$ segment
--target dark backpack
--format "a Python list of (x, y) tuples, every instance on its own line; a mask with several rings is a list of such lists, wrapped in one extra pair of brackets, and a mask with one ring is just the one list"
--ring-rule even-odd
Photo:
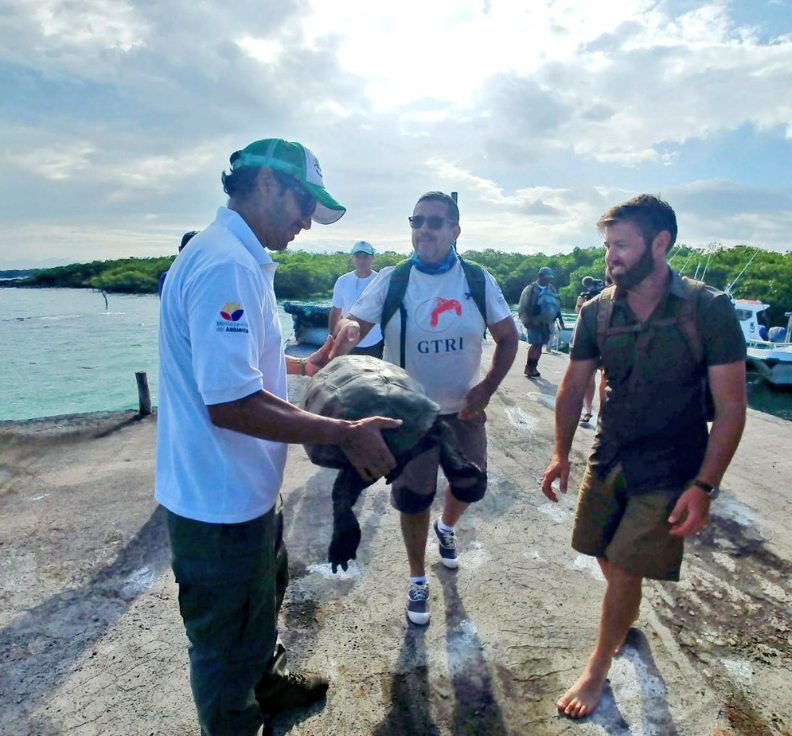
[[(704, 349), (697, 323), (698, 305), (705, 283), (685, 277), (681, 277), (689, 298), (676, 300), (676, 313), (673, 317), (652, 321), (652, 330), (644, 330), (642, 325), (632, 325), (611, 327), (614, 302), (615, 286), (610, 286), (601, 292), (599, 299), (595, 340), (601, 356), (604, 352), (605, 342), (611, 336), (633, 332), (638, 333), (635, 345), (636, 358), (642, 353), (645, 346), (651, 338), (655, 328), (676, 325), (682, 333), (700, 371), (704, 388), (705, 412), (708, 423), (713, 421), (715, 413), (714, 403), (707, 377), (707, 367), (704, 361)], [(637, 380), (637, 372), (633, 372), (627, 386), (632, 391)]]
[[(407, 314), (403, 302), (411, 270), (414, 264), (413, 259), (407, 259), (397, 264), (392, 272), (388, 290), (385, 299), (380, 323), (384, 334), (385, 327), (398, 310), (401, 318), (400, 349), (400, 367), (405, 368), (405, 350)], [(479, 265), (465, 260), (459, 257), (459, 261), (463, 269), (470, 291), (469, 296), (473, 299), (487, 326), (485, 290), (485, 278), (483, 270)]]
[(556, 320), (560, 313), (560, 301), (557, 293), (549, 286), (539, 294), (535, 301), (534, 314), (540, 322), (547, 324), (551, 324)]

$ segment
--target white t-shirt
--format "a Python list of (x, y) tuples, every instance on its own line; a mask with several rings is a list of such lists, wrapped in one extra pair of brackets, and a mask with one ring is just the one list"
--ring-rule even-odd
[(194, 237), (169, 270), (162, 294), (159, 339), (159, 388), (155, 496), (158, 502), (178, 515), (208, 523), (241, 523), (257, 517), (272, 509), (282, 482), (287, 445), (259, 439), (212, 425), (206, 406), (237, 400), (262, 390), (287, 399), (285, 359), (273, 283), (276, 266), (243, 219), (234, 211), (221, 207), (214, 222)]
[[(353, 271), (339, 277), (334, 284), (332, 306), (342, 310), (342, 316), (346, 317), (365, 289), (376, 278), (378, 271), (373, 271), (368, 277), (360, 278)], [(363, 340), (358, 343), (358, 347), (363, 348), (372, 346), (382, 341), (382, 333), (378, 323), (370, 331)]]
[[(429, 397), (439, 404), (443, 414), (458, 412), (463, 407), (466, 394), (479, 380), (485, 322), (473, 299), (461, 265), (458, 261), (448, 273), (437, 275), (423, 273), (412, 267), (403, 302), (407, 313), (405, 344), (405, 367), (408, 373), (422, 384)], [(383, 307), (393, 268), (389, 267), (383, 269), (352, 309), (353, 316), (368, 322), (377, 323), (381, 320)], [(495, 324), (512, 315), (495, 279), (484, 268), (486, 309), (489, 324)], [(401, 318), (398, 310), (384, 327), (385, 343), (385, 359), (398, 365), (400, 361)]]

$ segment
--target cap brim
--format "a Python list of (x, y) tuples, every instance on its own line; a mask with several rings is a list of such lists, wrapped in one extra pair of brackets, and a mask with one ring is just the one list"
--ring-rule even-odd
[(332, 224), (339, 220), (346, 212), (346, 208), (339, 203), (323, 188), (303, 180), (302, 183), (316, 200), (316, 207), (311, 219), (318, 224)]

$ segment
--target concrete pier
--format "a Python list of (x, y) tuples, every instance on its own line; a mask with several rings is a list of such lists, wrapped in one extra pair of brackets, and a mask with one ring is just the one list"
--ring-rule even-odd
[[(596, 714), (578, 724), (558, 716), (553, 703), (578, 676), (594, 643), (604, 583), (594, 561), (576, 554), (569, 545), (576, 490), (551, 505), (538, 488), (552, 448), (554, 395), (567, 361), (561, 354), (541, 356), (542, 379), (530, 382), (521, 375), (526, 349), (522, 345), (517, 362), (488, 409), (490, 492), (470, 510), (459, 525), (460, 570), (443, 568), (431, 539), (428, 553), (432, 619), (426, 628), (408, 624), (404, 612), (408, 573), (397, 514), (391, 509), (384, 481), (365, 491), (357, 510), (364, 536), (357, 562), (345, 573), (333, 575), (324, 559), (331, 532), (331, 471), (310, 465), (301, 447), (291, 447), (283, 491), (292, 579), (280, 625), (294, 668), (328, 673), (332, 681), (326, 702), (276, 721), (273, 733), (298, 736), (507, 735), (763, 736), (792, 733), (792, 622), (790, 618), (792, 554), (792, 424), (751, 410), (745, 437), (712, 510), (712, 525), (688, 544), (681, 584), (647, 583), (641, 616), (613, 668), (605, 697)], [(185, 637), (179, 615), (162, 514), (152, 499), (156, 416), (138, 418), (131, 412), (0, 424), (0, 733), (18, 736), (185, 736), (198, 733), (189, 686)], [(594, 428), (579, 428), (575, 442), (574, 487), (580, 477)], [(291, 385), (296, 394), (305, 379), (294, 378)]]

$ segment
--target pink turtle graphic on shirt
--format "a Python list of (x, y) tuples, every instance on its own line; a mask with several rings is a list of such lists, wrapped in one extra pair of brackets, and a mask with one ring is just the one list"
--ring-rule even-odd
[(422, 330), (435, 333), (444, 331), (451, 327), (462, 315), (462, 304), (456, 299), (448, 299), (441, 297), (434, 297), (421, 304), (415, 311), (415, 322)]

